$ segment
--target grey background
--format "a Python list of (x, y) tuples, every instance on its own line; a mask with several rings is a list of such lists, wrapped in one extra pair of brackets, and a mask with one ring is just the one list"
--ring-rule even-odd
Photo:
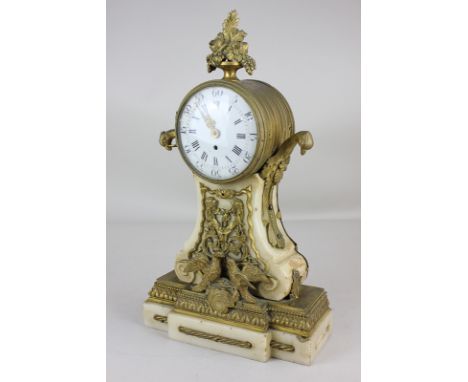
[[(271, 381), (304, 378), (323, 381), (358, 381), (360, 377), (360, 21), (360, 3), (356, 0), (292, 1), (176, 1), (108, 0), (107, 23), (107, 304), (107, 345), (108, 380), (112, 382), (150, 380), (236, 381), (240, 380)], [(231, 9), (238, 9), (241, 28), (248, 33), (249, 53), (257, 60), (257, 68), (252, 78), (266, 81), (281, 91), (288, 100), (295, 115), (296, 130), (310, 130), (317, 145), (304, 156), (294, 153), (280, 188), (280, 202), (286, 228), (308, 260), (311, 268), (307, 283), (324, 287), (328, 292), (334, 313), (335, 326), (333, 334), (311, 368), (272, 359), (265, 364), (172, 341), (164, 333), (144, 327), (142, 323), (141, 304), (155, 279), (172, 268), (175, 255), (192, 230), (196, 212), (193, 179), (177, 151), (167, 152), (158, 145), (159, 131), (173, 128), (175, 112), (183, 96), (196, 84), (221, 77), (221, 72), (207, 73), (205, 59), (209, 52), (208, 43), (221, 28), (222, 21)], [(239, 77), (248, 78), (244, 71)]]

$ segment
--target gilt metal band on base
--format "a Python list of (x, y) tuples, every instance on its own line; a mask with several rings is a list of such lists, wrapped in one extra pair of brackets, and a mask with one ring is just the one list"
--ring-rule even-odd
[(209, 333), (189, 328), (181, 326), (177, 329), (182, 333), (192, 336), (216, 342), (248, 349), (252, 348), (252, 344), (250, 342), (246, 341), (237, 340), (235, 339)]

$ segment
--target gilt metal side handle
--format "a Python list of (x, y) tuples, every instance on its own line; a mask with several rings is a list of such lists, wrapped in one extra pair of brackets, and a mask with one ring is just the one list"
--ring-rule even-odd
[(161, 132), (159, 141), (160, 145), (164, 147), (167, 150), (171, 151), (173, 147), (177, 147), (177, 141), (176, 136), (175, 129), (171, 129), (171, 130)]

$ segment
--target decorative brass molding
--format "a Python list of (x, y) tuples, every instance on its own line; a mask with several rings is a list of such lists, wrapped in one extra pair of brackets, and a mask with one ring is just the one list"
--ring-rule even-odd
[(270, 346), (273, 349), (275, 349), (288, 352), (293, 352), (295, 351), (295, 347), (292, 345), (285, 344), (271, 339)]
[(295, 334), (302, 337), (309, 337), (318, 321), (330, 310), (328, 299), (324, 290), (320, 288), (312, 288), (307, 286), (303, 286), (301, 296), (297, 299), (293, 300), (288, 304), (270, 304), (270, 327), (283, 331)]
[(145, 302), (151, 302), (160, 303), (168, 305), (174, 305), (177, 300), (180, 293), (183, 289), (187, 288), (187, 284), (179, 282), (175, 276), (175, 272), (171, 271), (155, 281), (153, 286), (148, 293), (148, 298)]
[[(252, 213), (252, 192), (251, 185), (239, 191), (228, 189), (211, 189), (200, 182), (200, 188), (202, 203), (202, 220), (200, 226), (200, 232), (194, 248), (190, 251), (188, 259), (179, 260), (176, 266), (182, 269), (185, 274), (200, 272), (201, 276), (198, 283), (192, 286), (192, 290), (196, 292), (208, 291), (209, 301), (214, 309), (224, 312), (235, 305), (240, 298), (248, 302), (255, 303), (255, 298), (248, 289), (255, 290), (255, 283), (272, 283), (273, 279), (267, 272), (265, 264), (261, 258), (255, 245), (253, 230)], [(225, 302), (221, 303), (221, 296), (225, 297)], [(226, 207), (226, 202), (230, 203), (230, 208)], [(224, 200), (224, 207), (220, 204)], [(216, 287), (211, 287), (217, 282)]]
[(155, 284), (149, 293), (149, 300), (155, 302), (163, 303), (168, 304), (173, 304), (177, 300), (177, 296), (180, 290), (155, 283)]
[(276, 248), (285, 248), (285, 240), (279, 228), (278, 223), (281, 219), (280, 211), (275, 212), (273, 202), (274, 192), (283, 175), (286, 170), (289, 163), (291, 154), (296, 145), (300, 146), (302, 156), (307, 151), (313, 147), (313, 139), (310, 132), (304, 131), (295, 134), (282, 143), (275, 155), (269, 158), (258, 174), (265, 180), (262, 202), (262, 219), (266, 229), (268, 239), (271, 245)]
[(177, 147), (176, 139), (177, 141), (175, 129), (171, 129), (171, 130), (161, 132), (159, 141), (161, 146), (163, 146), (166, 150), (171, 151), (173, 147)]
[(239, 20), (237, 11), (233, 10), (228, 15), (223, 24), (223, 29), (209, 44), (212, 53), (207, 56), (208, 72), (214, 71), (217, 67), (223, 69), (225, 74), (224, 79), (237, 79), (236, 72), (240, 68), (244, 67), (247, 73), (251, 76), (256, 67), (255, 59), (248, 55), (248, 45), (244, 40), (245, 36), (247, 35), (245, 31), (238, 29)]
[(201, 293), (190, 290), (190, 284), (179, 281), (173, 270), (157, 280), (149, 293), (149, 297), (145, 302), (163, 303), (174, 307), (174, 311), (208, 320), (261, 332), (265, 332), (271, 328), (297, 335), (300, 340), (308, 338), (321, 318), (330, 310), (328, 299), (324, 289), (303, 285), (300, 296), (296, 299), (283, 300), (279, 302), (257, 299), (255, 304), (237, 300), (234, 307), (224, 311), (211, 307), (209, 300), (209, 293)]
[(178, 329), (181, 333), (192, 336), (216, 342), (248, 349), (252, 348), (252, 344), (250, 342), (246, 341), (237, 340), (232, 338), (226, 337), (205, 332), (189, 328), (183, 326), (179, 326)]
[(179, 293), (178, 299), (174, 305), (175, 311), (219, 322), (252, 330), (263, 332), (267, 331), (269, 326), (269, 321), (268, 308), (266, 304), (238, 302), (235, 306), (230, 309), (220, 309), (211, 305), (212, 301), (209, 301), (209, 293), (199, 293), (188, 290), (184, 290)]

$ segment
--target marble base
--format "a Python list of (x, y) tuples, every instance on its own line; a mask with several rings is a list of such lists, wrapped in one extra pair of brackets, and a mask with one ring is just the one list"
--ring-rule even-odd
[(272, 334), (268, 331), (263, 333), (219, 323), (174, 312), (170, 312), (168, 316), (168, 333), (170, 338), (183, 342), (215, 350), (237, 355), (254, 360), (265, 362), (271, 357), (271, 350), (270, 345)]
[(143, 306), (143, 317), (145, 325), (153, 328), (167, 331), (168, 329), (167, 319), (169, 312), (171, 312), (174, 307), (167, 305), (163, 304), (151, 303), (145, 302)]
[(190, 284), (180, 281), (173, 270), (156, 280), (143, 307), (144, 324), (153, 328), (167, 331), (170, 338), (180, 341), (264, 362), (272, 357), (309, 366), (330, 335), (332, 327), (332, 316), (327, 296), (323, 288), (302, 285), (298, 298), (286, 299), (274, 301), (257, 298), (255, 302), (240, 301), (226, 312), (213, 310), (205, 293), (191, 290)]
[(299, 336), (277, 330), (270, 330), (272, 335), (272, 340), (282, 344), (289, 345), (293, 347), (287, 350), (295, 349), (292, 351), (287, 351), (272, 347), (271, 354), (272, 357), (305, 365), (311, 365), (314, 359), (326, 342), (332, 331), (332, 313), (330, 309), (320, 320), (309, 338), (305, 339)]
[(264, 362), (273, 357), (279, 359), (306, 365), (310, 365), (331, 334), (332, 326), (332, 316), (331, 309), (327, 311), (318, 322), (311, 333), (310, 337), (306, 338), (276, 329), (272, 329), (262, 332), (225, 324), (200, 317), (196, 317), (188, 314), (174, 311), (173, 306), (152, 302), (145, 302), (143, 306), (144, 324), (153, 328), (167, 331), (170, 338), (183, 342)]

